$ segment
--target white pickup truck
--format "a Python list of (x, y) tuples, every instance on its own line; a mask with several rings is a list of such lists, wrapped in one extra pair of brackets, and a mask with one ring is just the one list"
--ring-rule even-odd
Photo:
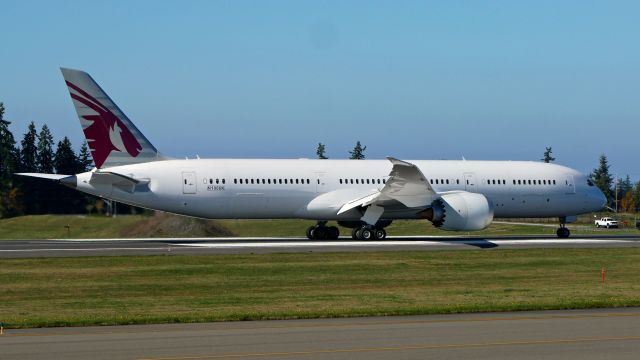
[(612, 218), (608, 217), (604, 217), (602, 218), (594, 221), (597, 228), (605, 227), (608, 228), (618, 228), (618, 222)]

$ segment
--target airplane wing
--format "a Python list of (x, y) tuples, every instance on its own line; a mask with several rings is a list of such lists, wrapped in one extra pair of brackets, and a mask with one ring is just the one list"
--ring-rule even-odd
[(408, 208), (421, 207), (430, 204), (436, 194), (426, 178), (417, 166), (411, 163), (391, 157), (386, 158), (394, 165), (384, 187), (380, 190), (373, 193), (350, 201), (344, 204), (337, 213), (340, 214), (356, 208), (367, 208), (361, 220), (371, 224), (375, 224), (384, 211), (385, 204), (393, 200), (399, 202)]

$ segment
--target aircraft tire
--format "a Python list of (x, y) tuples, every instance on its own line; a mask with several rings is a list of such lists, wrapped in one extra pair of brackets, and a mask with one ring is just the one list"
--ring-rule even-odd
[(313, 233), (315, 229), (315, 226), (311, 226), (306, 229), (306, 237), (311, 240), (314, 239), (314, 235)]
[(337, 240), (339, 237), (339, 230), (337, 227), (333, 226), (332, 226), (327, 228), (328, 239), (335, 240)]
[(328, 234), (327, 229), (323, 226), (319, 226), (315, 228), (313, 232), (313, 238), (317, 240), (322, 240), (326, 239)]
[(386, 238), (386, 231), (383, 229), (377, 229), (375, 230), (374, 231), (374, 237), (375, 239), (379, 239), (381, 240)]
[(569, 238), (570, 236), (570, 231), (568, 228), (562, 227), (560, 229), (559, 227), (556, 233), (559, 239), (560, 238)]
[(360, 231), (360, 238), (363, 240), (371, 240), (373, 237), (373, 232), (370, 230), (365, 228)]

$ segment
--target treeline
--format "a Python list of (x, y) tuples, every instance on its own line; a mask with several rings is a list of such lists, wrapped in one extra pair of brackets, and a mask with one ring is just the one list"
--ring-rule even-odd
[(614, 177), (610, 172), (610, 166), (606, 156), (602, 154), (599, 160), (599, 165), (590, 175), (590, 180), (603, 191), (607, 199), (607, 206), (612, 210), (622, 212), (630, 212), (634, 213), (640, 211), (640, 181), (633, 183), (629, 175), (627, 175), (623, 178), (619, 177)]
[(73, 214), (77, 213), (81, 214), (106, 211), (106, 207), (103, 201), (50, 181), (13, 175), (20, 172), (31, 173), (51, 173), (72, 175), (90, 170), (94, 164), (85, 141), (77, 154), (74, 150), (71, 142), (67, 136), (55, 143), (53, 134), (45, 123), (38, 131), (33, 121), (29, 124), (26, 131), (19, 142), (15, 138), (9, 127), (12, 123), (4, 118), (5, 105), (0, 101), (0, 217), (8, 217), (24, 215), (55, 213)]

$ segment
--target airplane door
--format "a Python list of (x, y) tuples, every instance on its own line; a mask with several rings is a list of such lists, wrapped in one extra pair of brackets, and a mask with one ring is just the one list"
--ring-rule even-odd
[(470, 192), (474, 192), (476, 189), (476, 181), (475, 174), (473, 173), (464, 173), (465, 186), (465, 190)]
[(322, 193), (326, 192), (326, 173), (324, 172), (315, 172), (316, 177), (315, 182), (316, 180), (316, 192), (318, 193)]
[(574, 194), (576, 193), (574, 180), (573, 175), (565, 175), (564, 178), (565, 193), (568, 194)]
[(185, 194), (195, 194), (197, 189), (196, 180), (196, 176), (195, 172), (182, 172), (183, 192)]

